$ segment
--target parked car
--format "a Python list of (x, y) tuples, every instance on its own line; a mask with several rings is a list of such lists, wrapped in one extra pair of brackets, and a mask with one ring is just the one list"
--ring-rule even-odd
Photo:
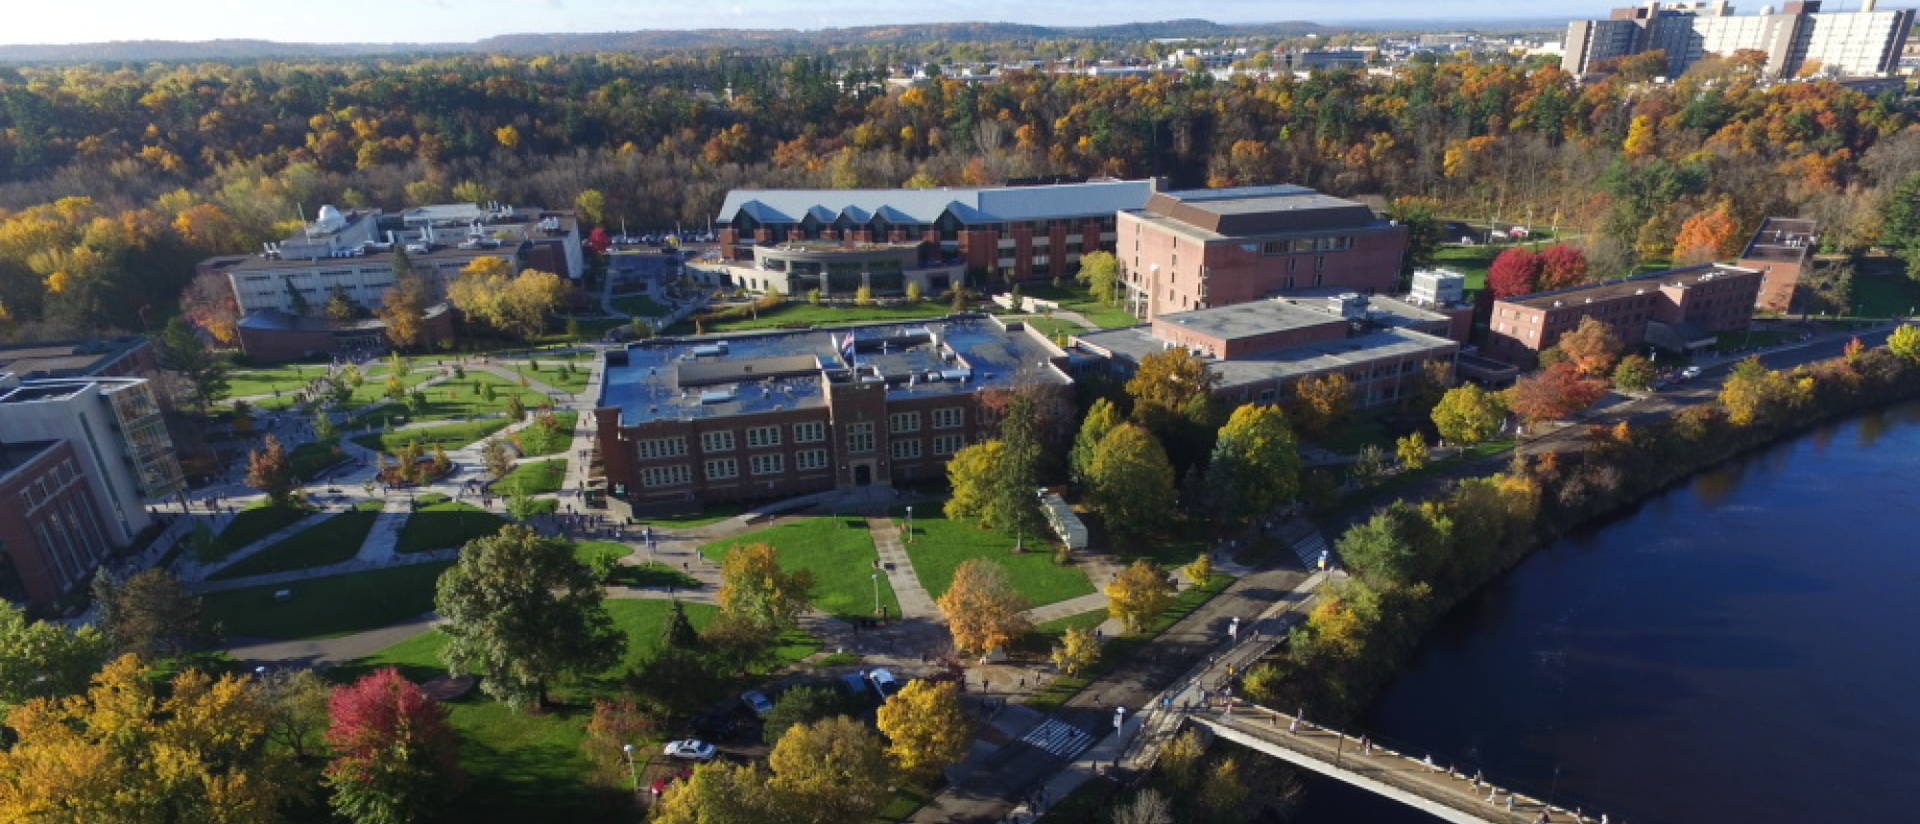
[(717, 756), (717, 748), (714, 744), (697, 739), (684, 739), (669, 742), (665, 746), (663, 751), (666, 756), (676, 758), (703, 761), (709, 761)]
[(880, 699), (884, 702), (900, 689), (903, 685), (890, 671), (884, 668), (876, 668), (868, 673), (868, 677)]
[(863, 674), (851, 672), (839, 676), (839, 685), (849, 698), (856, 701), (867, 701), (871, 696), (870, 688)]
[(716, 741), (725, 741), (732, 737), (738, 726), (738, 722), (730, 713), (714, 713), (694, 717), (691, 726), (694, 732), (707, 740)]
[(748, 691), (742, 695), (742, 702), (756, 715), (763, 718), (774, 709), (774, 703), (765, 694), (759, 691)]
[(1691, 380), (1697, 378), (1703, 373), (1699, 366), (1688, 366), (1680, 370), (1679, 375), (1679, 380)]
[(675, 773), (655, 780), (649, 787), (649, 793), (655, 797), (661, 797), (674, 782), (690, 779), (693, 773), (691, 769), (683, 769)]

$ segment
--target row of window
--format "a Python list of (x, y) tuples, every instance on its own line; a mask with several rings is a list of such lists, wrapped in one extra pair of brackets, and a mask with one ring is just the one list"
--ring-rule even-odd
[[(667, 487), (691, 484), (692, 478), (690, 466), (683, 464), (643, 468), (640, 479), (645, 487)], [(748, 458), (748, 469), (752, 476), (778, 475), (786, 471), (785, 455), (781, 453), (752, 454)], [(738, 459), (729, 457), (707, 459), (703, 466), (703, 478), (708, 481), (723, 481), (738, 478), (740, 467)], [(825, 470), (831, 463), (826, 449), (810, 449), (794, 453), (794, 469), (801, 472)], [(965, 437), (961, 433), (936, 436), (932, 441), (933, 455), (950, 456), (965, 446)], [(912, 460), (922, 457), (922, 441), (918, 439), (903, 439), (892, 443), (891, 456), (897, 460)]]
[[(641, 439), (636, 445), (638, 457), (647, 460), (681, 457), (687, 454), (687, 441), (681, 436)], [(747, 448), (760, 449), (777, 447), (782, 444), (782, 426), (776, 425), (746, 427)], [(874, 449), (874, 432), (872, 422), (861, 422), (848, 424), (848, 450), (854, 452), (868, 452)], [(736, 450), (737, 444), (734, 430), (715, 430), (701, 433), (701, 447), (704, 452), (722, 452)], [(792, 424), (794, 443), (819, 443), (826, 441), (826, 423), (819, 421), (809, 421)], [(964, 425), (964, 410), (960, 407), (944, 407), (932, 411), (932, 429), (956, 429)], [(893, 433), (913, 433), (921, 430), (921, 414), (917, 412), (899, 412), (889, 415), (889, 431)]]
[(78, 477), (78, 471), (72, 459), (64, 459), (55, 468), (36, 479), (34, 483), (25, 487), (20, 494), (28, 510), (36, 508), (69, 483)]
[(1346, 251), (1353, 247), (1354, 240), (1352, 236), (1322, 237), (1267, 241), (1263, 246), (1263, 254), (1274, 255)]

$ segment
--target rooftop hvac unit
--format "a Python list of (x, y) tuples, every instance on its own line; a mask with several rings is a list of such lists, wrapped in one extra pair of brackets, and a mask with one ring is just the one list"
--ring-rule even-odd
[(703, 404), (711, 404), (724, 403), (733, 400), (735, 396), (731, 389), (722, 389), (703, 392), (700, 396), (700, 402)]

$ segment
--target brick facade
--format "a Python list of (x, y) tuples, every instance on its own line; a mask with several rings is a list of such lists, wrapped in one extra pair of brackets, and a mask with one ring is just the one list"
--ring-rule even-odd
[(1561, 335), (1577, 328), (1582, 318), (1593, 317), (1609, 324), (1630, 351), (1646, 341), (1648, 323), (1689, 324), (1707, 332), (1725, 332), (1747, 327), (1760, 288), (1761, 274), (1755, 270), (1709, 264), (1495, 301), (1490, 318), (1486, 355), (1529, 368), (1537, 364), (1539, 351), (1556, 345)]
[(99, 512), (69, 441), (57, 441), (27, 446), (14, 445), (3, 448), (16, 451), (37, 447), (38, 452), (0, 476), (0, 550), (16, 575), (30, 605), (45, 609), (86, 580), (114, 547), (99, 525)]

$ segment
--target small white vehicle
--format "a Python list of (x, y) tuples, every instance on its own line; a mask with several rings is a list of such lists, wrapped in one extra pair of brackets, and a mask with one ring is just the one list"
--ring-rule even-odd
[(1687, 366), (1678, 373), (1681, 380), (1691, 380), (1698, 377), (1702, 374), (1701, 368), (1697, 366)]
[(692, 760), (709, 761), (717, 756), (717, 748), (714, 744), (697, 739), (684, 739), (668, 742), (664, 748), (664, 754), (669, 757)]

